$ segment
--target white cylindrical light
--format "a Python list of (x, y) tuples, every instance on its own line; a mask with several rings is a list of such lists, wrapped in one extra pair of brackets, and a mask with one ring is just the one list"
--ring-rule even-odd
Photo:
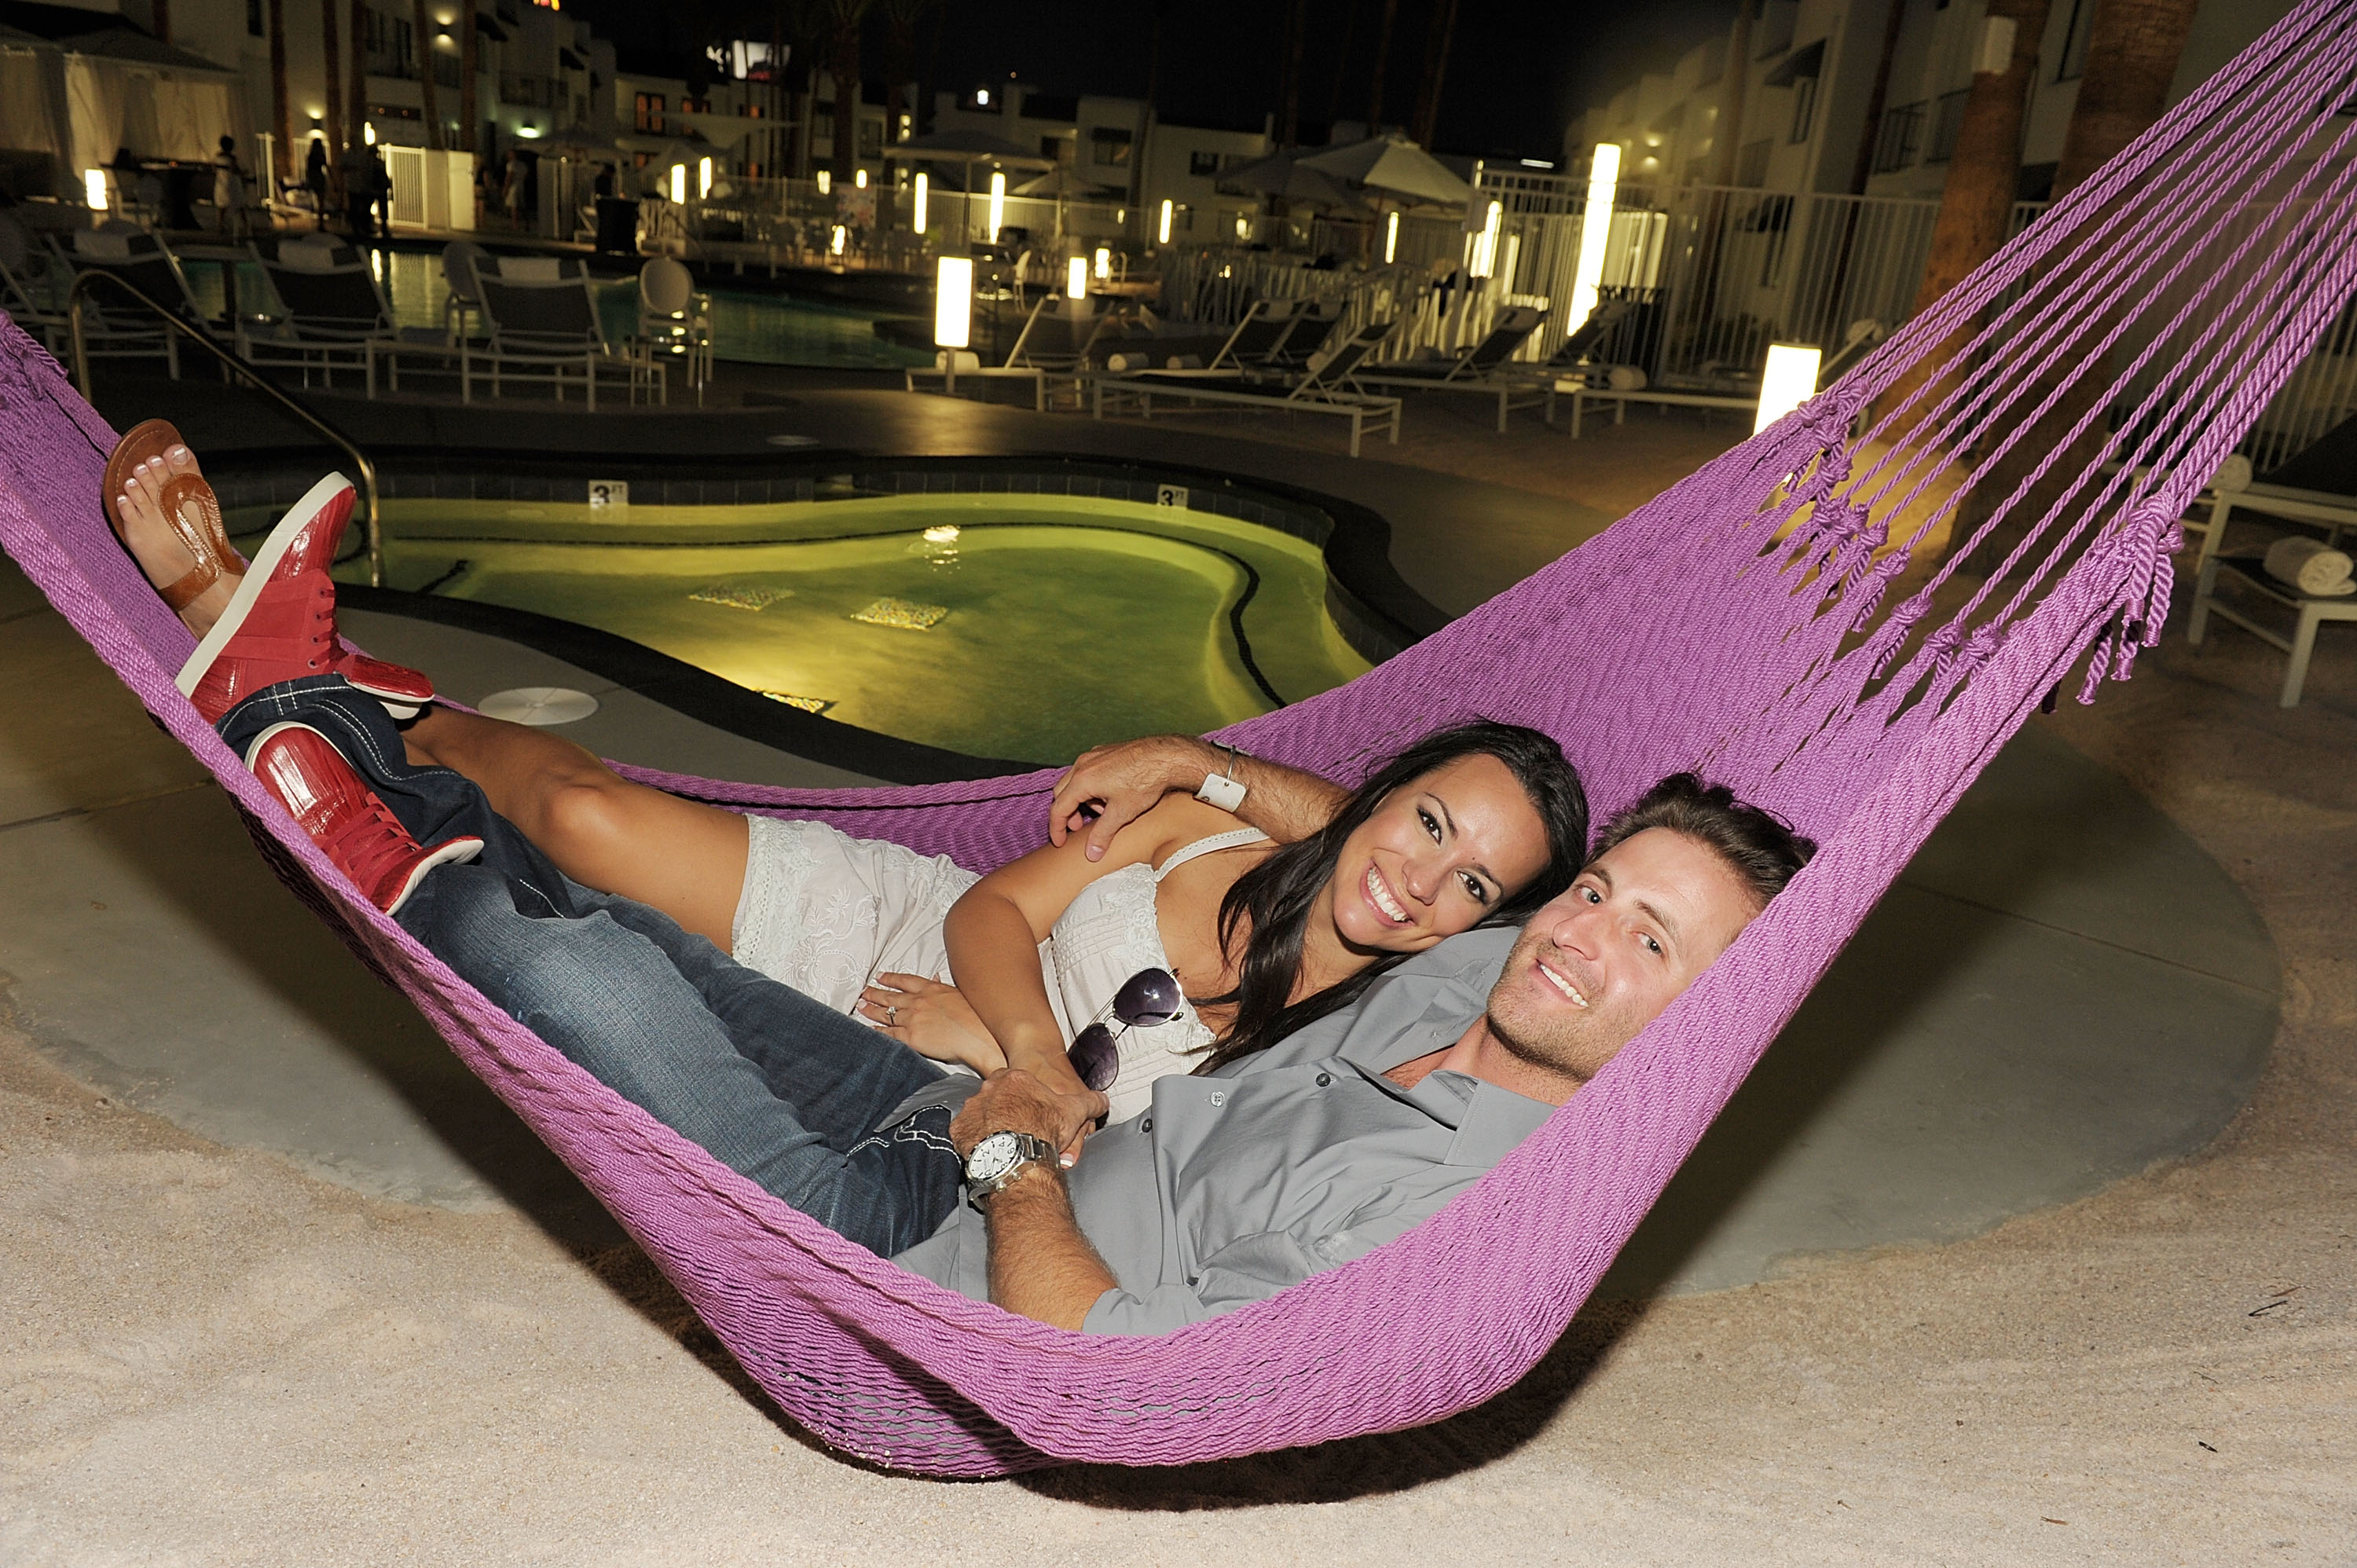
[(698, 199), (705, 199), (709, 198), (713, 178), (713, 160), (707, 156), (699, 159), (698, 175)]
[(363, 138), (365, 145), (374, 145), (378, 140), (372, 123), (363, 123)]
[(1494, 200), (1489, 203), (1483, 225), (1475, 240), (1469, 263), (1469, 271), (1473, 277), (1485, 279), (1492, 275), (1497, 253), (1497, 243), (1502, 220), (1502, 204)]
[(1823, 353), (1817, 346), (1777, 343), (1769, 347), (1753, 432), (1755, 435), (1814, 395)]
[(920, 236), (926, 233), (928, 225), (928, 209), (929, 179), (927, 174), (920, 171), (914, 176), (912, 223), (913, 231)]
[(1566, 319), (1566, 330), (1577, 330), (1597, 306), (1606, 249), (1609, 244), (1621, 152), (1617, 143), (1601, 143), (1594, 148), (1571, 302)]
[(1400, 224), (1400, 214), (1396, 209), (1387, 215), (1386, 221), (1383, 260), (1385, 264), (1392, 264), (1395, 262)]
[(670, 174), (670, 197), (674, 203), (683, 203), (686, 199), (686, 170), (684, 165), (673, 165)]
[(1166, 199), (1160, 203), (1157, 231), (1157, 243), (1167, 244), (1170, 242), (1173, 224), (1174, 202), (1169, 199)]
[(944, 256), (938, 258), (935, 327), (935, 341), (938, 347), (952, 349), (966, 349), (970, 343), (974, 262), (968, 256)]
[(845, 226), (838, 224), (832, 227), (830, 245), (831, 253), (840, 256), (845, 253), (847, 242), (847, 230)]
[(1089, 263), (1086, 257), (1075, 255), (1069, 260), (1066, 287), (1067, 296), (1077, 301), (1087, 296), (1089, 274)]
[(988, 214), (988, 238), (995, 243), (1004, 225), (1006, 183), (1005, 172), (995, 170), (991, 176)]
[(86, 205), (93, 210), (104, 210), (109, 207), (105, 171), (101, 168), (92, 167), (85, 171), (84, 179)]
[(831, 194), (832, 178), (831, 170), (823, 167), (816, 172), (815, 178), (818, 193), (823, 196)]
[(865, 189), (868, 183), (868, 172), (862, 166), (855, 171), (855, 185), (856, 188)]
[(1099, 246), (1093, 252), (1093, 273), (1095, 277), (1101, 280), (1109, 280), (1111, 275), (1111, 253), (1108, 247)]

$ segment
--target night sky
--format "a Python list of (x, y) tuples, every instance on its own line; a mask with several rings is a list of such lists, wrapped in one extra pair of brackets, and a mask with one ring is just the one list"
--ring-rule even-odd
[[(1611, 93), (1642, 69), (1659, 69), (1732, 19), (1733, 0), (1461, 0), (1436, 142), (1444, 152), (1555, 156), (1569, 115)], [(930, 19), (919, 35), (920, 70), (942, 88), (969, 87), (1017, 74), (1045, 91), (1142, 96), (1147, 85), (1154, 0), (1024, 0), (988, 5), (952, 0), (942, 10), (937, 67), (922, 70), (935, 42)], [(1168, 13), (1160, 107), (1168, 118), (1254, 128), (1276, 107), (1289, 6), (1285, 0), (1175, 0)], [(1365, 116), (1381, 0), (1310, 0), (1300, 115), (1306, 126)], [(768, 35), (767, 8), (719, 0), (662, 5), (644, 0), (570, 0), (569, 5), (650, 69), (690, 54), (699, 29)], [(1411, 116), (1434, 0), (1398, 0), (1384, 116), (1399, 124)], [(870, 23), (866, 75), (880, 78), (880, 28)]]

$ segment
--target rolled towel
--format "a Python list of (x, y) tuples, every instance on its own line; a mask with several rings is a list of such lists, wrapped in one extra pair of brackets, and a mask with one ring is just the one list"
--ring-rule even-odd
[(2314, 538), (2296, 535), (2276, 540), (2266, 551), (2263, 569), (2270, 575), (2312, 596), (2342, 597), (2357, 591), (2357, 584), (2352, 584), (2352, 562), (2349, 553), (2330, 548)]
[(960, 373), (978, 371), (981, 367), (978, 356), (972, 351), (942, 349), (937, 351), (935, 369), (946, 371), (953, 367)]
[(1140, 371), (1148, 368), (1151, 362), (1151, 356), (1144, 351), (1114, 353), (1106, 360), (1108, 370), (1115, 373), (1124, 373)]
[(1616, 392), (1638, 392), (1645, 390), (1649, 380), (1642, 369), (1633, 366), (1613, 366), (1609, 372), (1608, 382), (1610, 390)]
[(1168, 359), (1165, 369), (1175, 371), (1189, 371), (1202, 368), (1202, 362), (1200, 356), (1193, 354), (1172, 355)]

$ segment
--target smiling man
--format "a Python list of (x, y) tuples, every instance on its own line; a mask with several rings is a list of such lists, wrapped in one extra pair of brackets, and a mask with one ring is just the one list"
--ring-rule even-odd
[(1077, 1168), (1062, 1171), (1053, 1155), (1102, 1108), (1097, 1096), (1059, 1096), (1018, 1070), (995, 1075), (958, 1111), (950, 1136), (966, 1161), (971, 1201), (897, 1261), (931, 1279), (1042, 1321), (1092, 1332), (1154, 1335), (1232, 1309), (1361, 1255), (1426, 1219), (1542, 1124), (1706, 970), (1813, 853), (1813, 845), (1725, 789), (1684, 774), (1666, 779), (1607, 827), (1598, 853), (1571, 886), (1517, 930), (1478, 930), (1449, 940), (1384, 975), (1351, 1007), (1211, 1073), (1157, 1079), (1150, 1111), (1092, 1136)]

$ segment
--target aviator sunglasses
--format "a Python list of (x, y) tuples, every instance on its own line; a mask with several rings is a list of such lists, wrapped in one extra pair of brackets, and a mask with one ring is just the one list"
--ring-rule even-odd
[[(1126, 980), (1097, 1018), (1079, 1032), (1068, 1051), (1068, 1061), (1088, 1089), (1102, 1093), (1109, 1090), (1120, 1073), (1119, 1037), (1130, 1028), (1157, 1026), (1177, 1016), (1183, 1004), (1178, 983), (1168, 971), (1148, 967)], [(1114, 1030), (1103, 1021), (1108, 1012), (1120, 1027)]]

